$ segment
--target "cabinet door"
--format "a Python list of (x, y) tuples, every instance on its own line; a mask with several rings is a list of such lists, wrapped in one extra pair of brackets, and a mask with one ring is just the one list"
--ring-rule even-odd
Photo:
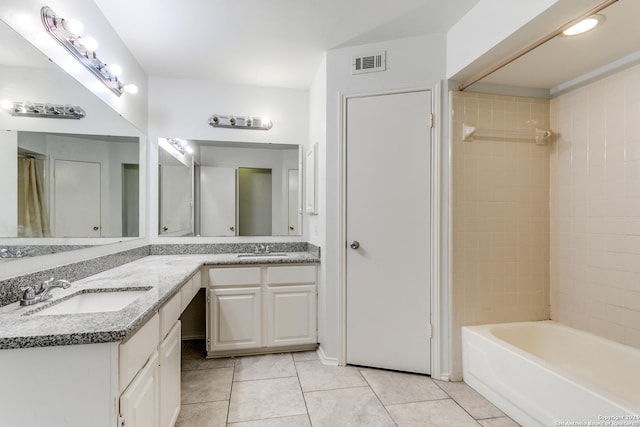
[(120, 409), (121, 423), (127, 427), (157, 427), (159, 416), (159, 369), (158, 362), (159, 360), (157, 351), (152, 354), (147, 363), (140, 371), (128, 387), (122, 394), (120, 398)]
[(215, 289), (209, 290), (210, 317), (209, 334), (209, 351), (254, 348), (262, 347), (261, 330), (261, 291), (259, 287), (248, 287), (246, 288), (237, 288)]
[(316, 324), (316, 285), (293, 285), (291, 286), (271, 286), (267, 288), (267, 317), (266, 321), (267, 333), (267, 346), (280, 346), (317, 343)]
[(170, 427), (174, 426), (180, 411), (181, 399), (180, 389), (181, 385), (180, 379), (181, 371), (181, 349), (180, 345), (181, 333), (181, 322), (178, 320), (160, 346), (160, 427)]

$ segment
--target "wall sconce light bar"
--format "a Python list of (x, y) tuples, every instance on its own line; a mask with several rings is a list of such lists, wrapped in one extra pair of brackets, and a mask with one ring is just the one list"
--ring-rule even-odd
[(239, 116), (231, 115), (222, 115), (214, 114), (209, 119), (209, 125), (214, 127), (242, 129), (263, 130), (268, 130), (273, 127), (273, 123), (266, 117)]
[(112, 69), (98, 58), (95, 50), (97, 43), (92, 37), (83, 37), (79, 34), (83, 29), (81, 24), (74, 20), (68, 20), (58, 17), (48, 5), (41, 8), (41, 18), (44, 26), (48, 33), (56, 40), (82, 64), (87, 69), (102, 81), (108, 89), (118, 96), (121, 96), (125, 91), (131, 93), (136, 93), (138, 88), (134, 85), (126, 85), (122, 83)]
[(78, 106), (43, 103), (17, 102), (13, 103), (3, 100), (2, 105), (12, 116), (33, 117), (53, 118), (74, 119), (81, 119), (85, 117), (86, 113), (82, 108)]
[(181, 154), (183, 155), (186, 153), (192, 154), (193, 153), (193, 149), (189, 146), (187, 141), (182, 139), (174, 138), (166, 138), (166, 141), (175, 149)]

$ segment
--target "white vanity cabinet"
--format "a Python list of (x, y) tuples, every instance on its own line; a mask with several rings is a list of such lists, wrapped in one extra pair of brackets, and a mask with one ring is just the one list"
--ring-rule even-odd
[(268, 352), (275, 348), (299, 349), (314, 348), (317, 342), (316, 315), (316, 265), (261, 265), (248, 267), (210, 267), (206, 276), (207, 284), (207, 352), (210, 357)]
[(266, 340), (266, 346), (270, 347), (315, 344), (317, 340), (316, 315), (317, 310), (316, 299), (317, 292), (315, 267), (309, 266), (280, 266), (266, 268), (266, 308), (265, 312)]

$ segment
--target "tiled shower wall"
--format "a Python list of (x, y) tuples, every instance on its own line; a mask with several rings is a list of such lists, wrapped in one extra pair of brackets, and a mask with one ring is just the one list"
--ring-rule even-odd
[(453, 253), (452, 278), (453, 326), (452, 330), (453, 354), (452, 379), (460, 379), (460, 326), (499, 322), (549, 319), (549, 145), (539, 146), (532, 140), (498, 137), (478, 138), (468, 143), (462, 140), (462, 124), (473, 125), (480, 129), (523, 130), (549, 127), (549, 100), (542, 99), (460, 92), (452, 92)]
[(635, 66), (555, 98), (551, 104), (551, 124), (554, 131), (559, 133), (559, 139), (551, 148), (550, 174), (551, 186), (551, 293), (552, 317), (556, 320), (610, 339), (640, 348), (640, 66)]

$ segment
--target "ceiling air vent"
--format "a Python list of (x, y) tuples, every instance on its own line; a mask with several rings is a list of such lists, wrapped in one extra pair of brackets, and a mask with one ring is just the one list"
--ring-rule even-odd
[(357, 74), (373, 72), (384, 71), (386, 70), (386, 51), (370, 54), (352, 57), (352, 74)]

